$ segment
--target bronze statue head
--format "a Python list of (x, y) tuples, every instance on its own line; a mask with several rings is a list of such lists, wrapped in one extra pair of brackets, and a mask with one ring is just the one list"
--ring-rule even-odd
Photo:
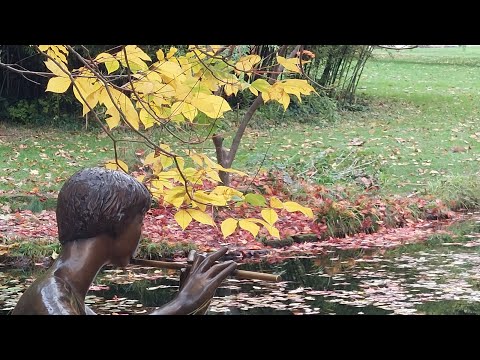
[(56, 211), (59, 240), (61, 244), (80, 239), (84, 239), (106, 234), (115, 238), (124, 230), (137, 215), (145, 215), (151, 204), (151, 196), (146, 187), (131, 176), (122, 172), (97, 167), (84, 169), (76, 173), (67, 180), (59, 192)]

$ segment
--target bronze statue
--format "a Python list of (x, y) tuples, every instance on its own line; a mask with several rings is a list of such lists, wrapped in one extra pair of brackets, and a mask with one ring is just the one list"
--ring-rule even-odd
[[(132, 177), (124, 173), (100, 168), (92, 168), (79, 171), (66, 181), (59, 193), (56, 212), (59, 240), (62, 245), (62, 250), (52, 266), (28, 288), (19, 300), (12, 314), (76, 314), (80, 315), (95, 314), (84, 302), (85, 297), (92, 282), (102, 267), (108, 264), (120, 267), (126, 267), (134, 255), (139, 243), (145, 214), (150, 207), (151, 197), (145, 186)], [(195, 253), (192, 266), (182, 273), (180, 289), (176, 297), (170, 302), (150, 313), (157, 315), (180, 314), (204, 314), (216, 290), (225, 278), (235, 270), (237, 263), (230, 261), (215, 263), (227, 252), (226, 247), (205, 257)]]

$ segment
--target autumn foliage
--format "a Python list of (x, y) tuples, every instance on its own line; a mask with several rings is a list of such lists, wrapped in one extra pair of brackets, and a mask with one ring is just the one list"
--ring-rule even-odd
[[(213, 226), (217, 225), (208, 210), (213, 208), (239, 206), (243, 204), (262, 208), (259, 217), (228, 217), (221, 222), (220, 227), (223, 236), (227, 237), (239, 229), (246, 230), (255, 237), (262, 226), (274, 237), (280, 237), (276, 225), (279, 211), (300, 212), (313, 219), (312, 210), (292, 201), (282, 201), (274, 197), (267, 200), (260, 194), (245, 194), (221, 183), (219, 172), (247, 175), (239, 171), (219, 165), (203, 153), (196, 152), (186, 144), (183, 149), (172, 149), (169, 144), (152, 142), (143, 131), (156, 126), (161, 127), (168, 125), (198, 125), (200, 119), (212, 123), (220, 121), (231, 108), (221, 95), (230, 95), (247, 90), (260, 97), (264, 102), (277, 101), (287, 110), (292, 94), (301, 101), (303, 95), (310, 95), (315, 90), (305, 79), (291, 78), (291, 74), (302, 74), (301, 52), (294, 52), (292, 57), (276, 56), (275, 76), (269, 77), (271, 70), (262, 68), (262, 58), (258, 55), (237, 51), (235, 46), (189, 46), (186, 52), (181, 53), (172, 46), (166, 53), (160, 48), (156, 53), (156, 60), (152, 58), (136, 45), (118, 47), (109, 52), (100, 53), (94, 57), (83, 57), (70, 45), (39, 45), (38, 50), (46, 57), (45, 66), (53, 75), (48, 82), (46, 91), (63, 94), (72, 87), (75, 98), (83, 105), (83, 115), (91, 114), (114, 141), (115, 157), (104, 165), (109, 169), (129, 171), (127, 164), (118, 157), (114, 132), (119, 125), (126, 126), (152, 150), (143, 159), (150, 172), (146, 174), (137, 174), (137, 179), (145, 184), (156, 199), (175, 208), (174, 220), (184, 229), (193, 221)], [(72, 70), (68, 60), (73, 55), (84, 65)], [(99, 116), (100, 111), (106, 115), (104, 119)], [(257, 78), (252, 81), (253, 73)]]

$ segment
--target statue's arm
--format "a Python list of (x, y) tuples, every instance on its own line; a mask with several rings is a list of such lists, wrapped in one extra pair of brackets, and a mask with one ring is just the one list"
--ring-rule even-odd
[(227, 261), (220, 263), (216, 263), (227, 251), (227, 247), (222, 249), (205, 257), (195, 254), (192, 265), (181, 281), (180, 291), (172, 301), (152, 312), (150, 315), (178, 315), (201, 314), (205, 313), (211, 300), (215, 294), (216, 290), (221, 284), (236, 268), (236, 263), (232, 261)]

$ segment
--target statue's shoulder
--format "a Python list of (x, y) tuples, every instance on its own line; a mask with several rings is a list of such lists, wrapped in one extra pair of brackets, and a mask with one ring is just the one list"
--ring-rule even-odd
[(77, 297), (72, 288), (68, 283), (61, 278), (50, 274), (46, 274), (35, 281), (25, 292), (21, 297), (12, 313), (14, 315), (20, 314), (23, 315), (54, 315), (85, 314), (85, 310), (82, 303)]

